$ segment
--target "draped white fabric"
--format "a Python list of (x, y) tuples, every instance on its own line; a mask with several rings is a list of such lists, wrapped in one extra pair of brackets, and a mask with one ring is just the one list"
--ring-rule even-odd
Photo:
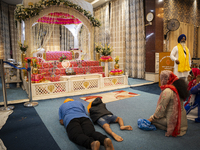
[(82, 55), (84, 55), (84, 59), (87, 60), (90, 58), (89, 45), (89, 34), (87, 28), (83, 25), (81, 28), (81, 30), (79, 34), (79, 50), (80, 48), (83, 52)]

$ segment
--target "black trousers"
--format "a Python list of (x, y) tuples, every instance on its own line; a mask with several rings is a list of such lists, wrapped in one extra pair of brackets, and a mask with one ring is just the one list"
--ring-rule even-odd
[(71, 120), (66, 129), (68, 136), (71, 141), (88, 149), (91, 149), (91, 143), (94, 141), (98, 140), (101, 144), (102, 145), (104, 145), (104, 140), (108, 137), (104, 135), (99, 132), (96, 132), (93, 124), (90, 119), (85, 117), (80, 117), (82, 118), (76, 118)]

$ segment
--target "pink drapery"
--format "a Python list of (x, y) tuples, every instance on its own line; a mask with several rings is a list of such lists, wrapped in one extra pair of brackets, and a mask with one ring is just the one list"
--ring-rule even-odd
[(49, 14), (44, 16), (44, 17), (39, 18), (37, 22), (51, 24), (65, 25), (68, 24), (78, 24), (83, 23), (80, 20), (71, 15), (67, 13), (57, 12), (53, 12), (55, 13), (49, 13)]

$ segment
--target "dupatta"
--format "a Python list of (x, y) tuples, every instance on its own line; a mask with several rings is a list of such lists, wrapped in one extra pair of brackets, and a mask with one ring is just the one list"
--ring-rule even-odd
[[(174, 92), (175, 96), (174, 94), (173, 107), (173, 112), (172, 112), (170, 117), (169, 120), (169, 124), (167, 125), (167, 129), (166, 136), (170, 136), (171, 135), (175, 137), (180, 134), (181, 120), (181, 106), (180, 99), (177, 89), (172, 85), (174, 81), (178, 80), (178, 77), (172, 72), (166, 71), (168, 72), (163, 72), (170, 75), (169, 76), (168, 79), (167, 84), (160, 86), (160, 87), (162, 91), (166, 89), (166, 88), (170, 88)], [(162, 92), (159, 98), (158, 103), (158, 104), (160, 103)]]

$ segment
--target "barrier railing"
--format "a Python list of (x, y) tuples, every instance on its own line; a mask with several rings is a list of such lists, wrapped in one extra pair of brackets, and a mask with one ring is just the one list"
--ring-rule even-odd
[(14, 109), (14, 106), (7, 106), (7, 96), (5, 82), (4, 66), (4, 63), (6, 63), (16, 69), (24, 69), (28, 71), (29, 91), (29, 102), (24, 103), (25, 108), (26, 107), (30, 107), (37, 106), (38, 104), (38, 102), (32, 102), (32, 98), (31, 83), (31, 66), (30, 68), (31, 59), (28, 59), (28, 69), (24, 68), (19, 68), (14, 65), (13, 64), (9, 62), (3, 61), (3, 59), (0, 59), (1, 77), (2, 83), (3, 95), (4, 103), (4, 107), (1, 107), (0, 110), (1, 111), (11, 110)]

